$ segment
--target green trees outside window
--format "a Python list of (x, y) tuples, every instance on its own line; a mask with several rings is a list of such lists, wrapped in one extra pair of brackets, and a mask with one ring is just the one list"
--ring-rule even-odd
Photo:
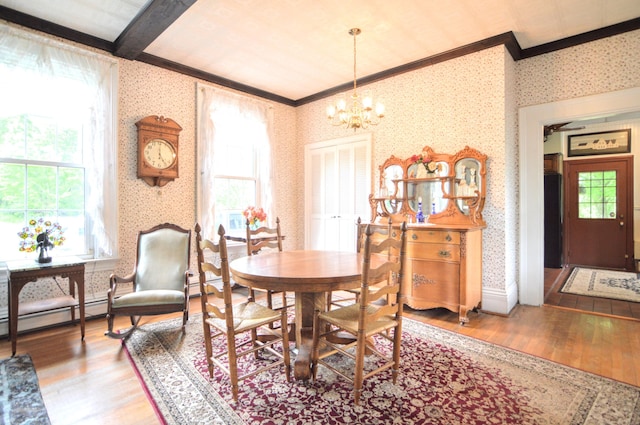
[(618, 216), (616, 208), (617, 202), (616, 171), (598, 171), (596, 172), (580, 172), (578, 175), (578, 188), (579, 192), (578, 201), (578, 217), (582, 219), (614, 219)]
[(0, 118), (0, 232), (8, 238), (0, 249), (0, 258), (11, 258), (13, 253), (18, 251), (19, 239), (16, 233), (32, 219), (42, 218), (60, 223), (65, 231), (66, 243), (56, 252), (81, 253), (86, 252), (84, 235), (85, 223), (85, 169), (83, 163), (83, 152), (81, 138), (81, 125), (77, 123), (68, 123), (52, 118), (23, 114)]

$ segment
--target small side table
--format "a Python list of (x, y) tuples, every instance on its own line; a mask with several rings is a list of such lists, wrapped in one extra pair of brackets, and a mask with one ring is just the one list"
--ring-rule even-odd
[[(76, 257), (66, 257), (68, 258), (55, 259), (49, 264), (39, 264), (35, 260), (11, 261), (6, 262), (9, 280), (9, 336), (12, 346), (12, 357), (16, 352), (19, 316), (37, 312), (70, 307), (71, 320), (75, 322), (75, 305), (79, 306), (81, 333), (81, 340), (84, 340), (85, 332), (85, 323), (84, 260)], [(30, 282), (34, 282), (41, 278), (52, 277), (56, 276), (69, 279), (69, 296), (55, 298), (27, 303), (19, 307), (19, 295), (24, 286)], [(76, 286), (78, 297), (77, 302), (75, 298)]]

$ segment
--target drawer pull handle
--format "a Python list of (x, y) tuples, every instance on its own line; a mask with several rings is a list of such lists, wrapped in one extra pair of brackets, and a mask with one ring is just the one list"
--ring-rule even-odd
[(451, 235), (449, 234), (448, 233), (445, 239), (450, 242), (452, 239)]
[(413, 240), (417, 240), (418, 238), (418, 236), (414, 233), (413, 235), (412, 233), (412, 238)]
[(449, 251), (444, 250), (440, 250), (438, 254), (439, 254), (440, 257), (449, 258), (451, 257), (451, 252)]

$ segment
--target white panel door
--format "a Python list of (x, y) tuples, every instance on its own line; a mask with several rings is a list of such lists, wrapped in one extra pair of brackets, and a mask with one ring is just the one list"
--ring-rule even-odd
[(368, 221), (370, 212), (368, 198), (371, 188), (371, 134), (366, 134), (324, 142), (307, 146), (305, 158), (305, 209), (307, 220), (305, 220), (305, 245), (306, 249), (355, 251), (356, 223), (358, 217)]

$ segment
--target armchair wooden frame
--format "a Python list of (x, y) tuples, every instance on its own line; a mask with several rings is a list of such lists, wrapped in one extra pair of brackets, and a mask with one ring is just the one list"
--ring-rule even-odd
[[(318, 366), (323, 365), (354, 384), (354, 404), (359, 405), (364, 380), (387, 369), (391, 369), (393, 382), (395, 385), (399, 371), (403, 306), (402, 284), (404, 258), (406, 254), (406, 223), (402, 223), (400, 236), (397, 240), (387, 232), (382, 240), (373, 236), (373, 228), (369, 224), (365, 230), (365, 239), (363, 249), (362, 278), (358, 303), (328, 311), (316, 310), (314, 314), (314, 348), (312, 366), (312, 377), (316, 380)], [(355, 362), (353, 375), (339, 369), (326, 359), (339, 353), (350, 358)], [(373, 339), (376, 335), (392, 342), (393, 346), (391, 354), (382, 351), (377, 348)], [(343, 340), (336, 343), (331, 340), (340, 332), (347, 332), (355, 337), (355, 341), (345, 344)], [(365, 352), (375, 356), (380, 360), (379, 364), (365, 371)], [(369, 287), (375, 284), (384, 284), (373, 290)], [(374, 263), (373, 256), (377, 256)]]
[[(112, 338), (127, 339), (137, 327), (142, 316), (167, 314), (177, 312), (183, 312), (182, 329), (187, 324), (189, 309), (189, 272), (191, 231), (170, 223), (164, 223), (138, 233), (136, 261), (133, 272), (126, 276), (121, 277), (115, 274), (110, 275), (110, 287), (107, 294), (107, 316), (108, 330), (104, 334)], [(131, 327), (123, 332), (117, 332), (113, 330), (115, 316), (130, 316)], [(117, 289), (124, 285), (132, 285), (132, 291), (119, 295)]]
[[(195, 225), (202, 312), (204, 339), (209, 376), (213, 378), (214, 367), (217, 367), (230, 377), (233, 399), (238, 402), (238, 382), (273, 368), (284, 366), (287, 381), (291, 382), (291, 368), (286, 305), (278, 312), (256, 303), (251, 297), (245, 302), (233, 304), (225, 232), (221, 225), (218, 230), (219, 241), (218, 245), (207, 239), (202, 239), (200, 224)], [(266, 363), (245, 374), (238, 374), (238, 359), (251, 354), (258, 360), (260, 351), (266, 351), (273, 355), (276, 360), (265, 360)], [(224, 348), (213, 352), (213, 340), (222, 336), (226, 337)], [(222, 289), (218, 289), (207, 277), (207, 272), (222, 279)], [(251, 337), (243, 341), (235, 336), (248, 332)], [(215, 256), (219, 257), (219, 267), (213, 263)], [(223, 300), (223, 306), (215, 302), (215, 298)], [(278, 329), (271, 325), (275, 322), (280, 322)], [(277, 343), (282, 345), (281, 353), (276, 348)]]

